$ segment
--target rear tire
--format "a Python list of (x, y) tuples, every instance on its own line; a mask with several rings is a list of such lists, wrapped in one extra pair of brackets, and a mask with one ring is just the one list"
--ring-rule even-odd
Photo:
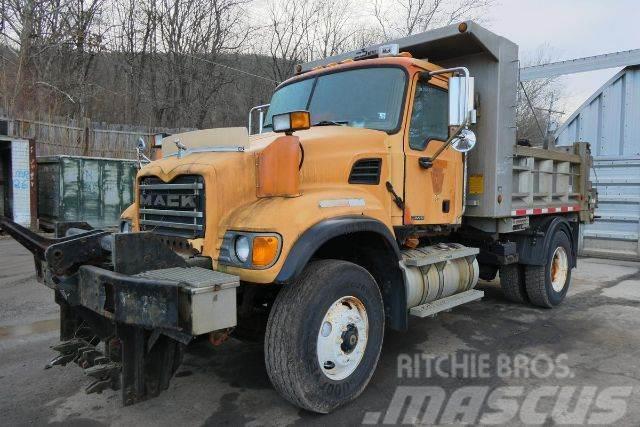
[(295, 405), (313, 412), (326, 413), (354, 399), (362, 392), (372, 376), (378, 361), (383, 340), (384, 324), (384, 306), (378, 285), (368, 271), (353, 263), (335, 260), (321, 260), (310, 264), (295, 283), (285, 285), (278, 295), (270, 312), (265, 339), (265, 361), (268, 374), (276, 390), (285, 398)]
[(571, 280), (571, 270), (570, 266), (574, 264), (572, 257), (571, 244), (567, 235), (561, 231), (556, 231), (546, 254), (544, 266), (526, 266), (525, 275), (526, 292), (532, 304), (546, 308), (551, 308), (561, 303), (566, 296)]
[(500, 267), (500, 284), (504, 294), (507, 299), (513, 302), (520, 303), (526, 303), (528, 299), (525, 287), (525, 275), (523, 266), (516, 264), (511, 264)]

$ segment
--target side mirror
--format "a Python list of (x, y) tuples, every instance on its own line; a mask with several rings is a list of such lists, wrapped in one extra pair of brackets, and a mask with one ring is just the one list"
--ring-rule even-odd
[(468, 124), (475, 123), (474, 96), (474, 77), (450, 77), (449, 82), (449, 126), (460, 126), (464, 124)]
[(146, 149), (146, 144), (143, 138), (139, 137), (137, 141), (136, 149), (138, 164), (138, 169), (142, 168), (143, 161), (144, 163), (148, 163), (151, 161), (144, 153), (145, 147)]
[(466, 129), (462, 129), (459, 133), (451, 142), (451, 146), (454, 150), (458, 152), (465, 153), (473, 149), (476, 143), (476, 136), (472, 130)]

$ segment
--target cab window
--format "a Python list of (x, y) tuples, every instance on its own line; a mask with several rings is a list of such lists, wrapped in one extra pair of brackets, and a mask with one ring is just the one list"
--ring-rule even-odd
[(412, 149), (421, 151), (425, 149), (430, 140), (446, 141), (448, 137), (448, 93), (444, 90), (421, 80), (418, 83), (414, 100), (409, 132), (409, 145)]
[(343, 125), (391, 132), (395, 132), (402, 117), (404, 96), (407, 83), (406, 73), (402, 68), (390, 67), (370, 67), (350, 69), (324, 74), (288, 84), (278, 89), (273, 95), (263, 128), (267, 129), (271, 128), (273, 115), (296, 110), (310, 110), (312, 126), (334, 122)]

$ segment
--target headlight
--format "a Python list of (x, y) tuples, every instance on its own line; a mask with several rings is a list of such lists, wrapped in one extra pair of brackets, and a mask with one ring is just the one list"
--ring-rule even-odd
[(120, 225), (120, 232), (123, 233), (130, 233), (132, 230), (132, 226), (131, 221), (127, 220), (121, 220)]
[(282, 248), (282, 239), (279, 234), (267, 232), (268, 233), (258, 232), (260, 233), (237, 231), (227, 231), (224, 236), (218, 259), (220, 264), (244, 268), (255, 269), (264, 269), (269, 268), (277, 262)]
[(249, 237), (244, 235), (240, 235), (235, 239), (235, 243), (234, 247), (236, 256), (241, 263), (245, 263), (248, 259), (250, 252), (250, 246), (251, 246)]

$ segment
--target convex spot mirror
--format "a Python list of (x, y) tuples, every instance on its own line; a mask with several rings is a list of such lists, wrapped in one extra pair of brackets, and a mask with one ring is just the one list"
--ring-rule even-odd
[(465, 153), (471, 150), (475, 147), (476, 143), (476, 136), (472, 130), (466, 129), (462, 129), (456, 137), (451, 141), (451, 146), (454, 150), (458, 152)]

